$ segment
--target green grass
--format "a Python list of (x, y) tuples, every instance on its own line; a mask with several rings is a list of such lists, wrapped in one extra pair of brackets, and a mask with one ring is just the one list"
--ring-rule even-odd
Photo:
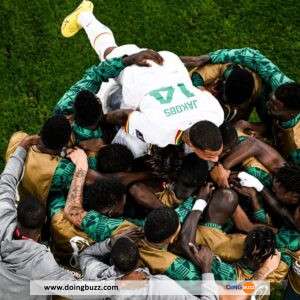
[[(300, 29), (299, 20), (300, 2), (292, 0), (185, 0), (133, 0), (95, 0), (95, 15), (112, 29), (119, 44), (132, 43), (158, 50), (168, 49), (178, 54), (197, 55), (221, 48), (233, 48), (249, 46), (259, 49), (274, 61), (288, 75), (297, 80), (300, 78), (299, 58), (300, 50)], [(3, 157), (9, 136), (17, 130), (24, 130), (33, 133), (37, 131), (45, 119), (50, 116), (55, 103), (71, 84), (80, 78), (86, 68), (98, 61), (83, 32), (70, 39), (63, 39), (60, 34), (60, 25), (64, 17), (77, 5), (78, 1), (54, 0), (0, 0), (0, 76), (1, 80), (0, 97), (0, 151)], [(0, 169), (3, 164), (3, 159), (0, 163)]]

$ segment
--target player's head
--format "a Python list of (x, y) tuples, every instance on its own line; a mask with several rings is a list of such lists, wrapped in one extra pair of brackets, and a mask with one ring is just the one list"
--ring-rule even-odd
[(244, 249), (244, 254), (242, 260), (245, 262), (246, 266), (255, 271), (259, 269), (266, 259), (275, 254), (276, 245), (275, 240), (275, 235), (273, 231), (269, 227), (261, 226), (249, 232), (245, 240)]
[(277, 172), (274, 177), (272, 189), (279, 201), (288, 205), (294, 205), (300, 203), (300, 167), (295, 165), (287, 165), (280, 168)]
[(268, 108), (269, 114), (273, 116), (274, 118), (282, 116), (286, 114), (295, 113), (293, 114), (299, 113), (300, 109), (300, 84), (296, 83), (286, 83), (277, 88), (275, 92), (271, 97), (271, 98), (268, 102)]
[(189, 129), (189, 137), (190, 145), (192, 149), (196, 154), (200, 158), (204, 160), (215, 162), (219, 161), (219, 157), (223, 150), (223, 145), (222, 136), (220, 130), (216, 125), (211, 122), (207, 121), (200, 121), (195, 124)]
[(110, 217), (115, 217), (123, 215), (125, 203), (126, 203), (126, 189), (118, 180), (114, 179), (99, 179), (90, 185), (86, 185), (84, 189), (84, 195), (85, 201), (87, 208), (91, 210), (95, 210)]
[(245, 69), (239, 68), (241, 67), (236, 66), (231, 72), (227, 78), (225, 82), (224, 91), (224, 99), (226, 103), (236, 106), (243, 104), (244, 102), (248, 102), (252, 95), (254, 87), (254, 79), (251, 73)]
[(103, 115), (102, 106), (96, 95), (91, 92), (87, 90), (84, 90), (79, 92), (75, 98), (74, 105), (74, 119), (77, 125), (83, 127), (92, 129), (96, 129), (99, 125), (99, 124), (103, 119)]
[(238, 204), (238, 196), (236, 192), (230, 189), (217, 189), (213, 194), (208, 206), (207, 215), (209, 222), (213, 222), (222, 226), (223, 225), (229, 220), (236, 209), (236, 208)]
[(178, 216), (176, 212), (171, 208), (163, 207), (165, 208), (160, 208), (152, 210), (148, 215), (145, 222), (144, 229), (145, 238), (152, 243), (163, 243), (168, 244), (173, 242), (178, 234), (180, 230), (180, 225)]
[(132, 169), (134, 158), (132, 153), (125, 145), (117, 144), (110, 144), (102, 147), (99, 151), (97, 155), (97, 171), (101, 173), (106, 173), (127, 172)]
[(18, 225), (20, 229), (22, 235), (26, 235), (31, 238), (37, 241), (39, 239), (42, 228), (45, 223), (46, 217), (46, 210), (44, 206), (38, 200), (31, 196), (27, 196), (19, 202), (17, 209), (17, 217)]
[(126, 237), (121, 237), (116, 240), (116, 241), (112, 248), (111, 253), (110, 255), (112, 264), (114, 265), (116, 269), (125, 274), (127, 274), (133, 271), (137, 268), (139, 259), (139, 252), (138, 248), (134, 242), (128, 238)]
[(67, 146), (68, 143), (70, 139), (72, 130), (69, 122), (66, 118), (65, 116), (53, 116), (47, 120), (40, 131), (41, 141), (45, 147), (51, 150), (60, 151), (61, 151), (63, 147)]
[(204, 184), (207, 179), (208, 173), (208, 165), (207, 161), (202, 160), (193, 153), (191, 153), (184, 158), (182, 165), (177, 174), (174, 184), (174, 193), (178, 199), (186, 199), (198, 190), (200, 186)]
[(169, 182), (173, 182), (182, 163), (182, 158), (184, 154), (182, 148), (178, 146), (173, 145), (169, 145), (163, 148), (153, 145), (150, 150), (151, 151), (150, 156), (147, 160), (147, 164), (150, 168), (153, 174), (159, 178), (165, 180)]
[(236, 129), (228, 122), (224, 122), (219, 128), (222, 136), (223, 144), (223, 150), (221, 156), (222, 157), (226, 156), (238, 143), (238, 135)]

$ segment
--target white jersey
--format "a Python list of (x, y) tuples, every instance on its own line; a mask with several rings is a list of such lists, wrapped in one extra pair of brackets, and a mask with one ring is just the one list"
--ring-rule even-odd
[[(174, 80), (178, 81), (182, 81), (182, 78), (189, 80), (189, 75), (185, 67), (177, 55), (167, 51), (159, 51), (160, 55), (164, 58), (164, 62), (162, 66), (158, 65), (152, 61), (148, 61), (151, 67), (143, 67), (134, 65), (126, 68), (122, 71), (118, 77), (114, 79), (110, 79), (108, 83), (102, 83), (101, 87), (97, 95), (98, 95), (102, 102), (105, 112), (110, 110), (108, 107), (107, 101), (118, 89), (122, 89), (122, 97), (120, 98), (121, 108), (127, 108), (138, 109), (143, 98), (148, 92), (164, 85), (170, 85)], [(127, 55), (131, 55), (147, 49), (142, 49), (134, 45), (128, 44), (130, 45), (125, 45), (115, 48), (106, 58), (110, 59)]]
[[(206, 120), (211, 122), (218, 126), (222, 124), (224, 120), (224, 113), (222, 108), (219, 103), (209, 92), (185, 85), (183, 89), (187, 88), (188, 94), (184, 96), (183, 95), (181, 100), (175, 98), (171, 101), (162, 100), (162, 102), (157, 101), (157, 99), (153, 99), (153, 94), (147, 96), (147, 100), (144, 100), (140, 107), (140, 111), (136, 111), (130, 114), (126, 127), (126, 132), (139, 138), (147, 143), (155, 144), (161, 147), (164, 147), (169, 144), (177, 144), (182, 132), (200, 121)], [(181, 91), (177, 91), (177, 93), (181, 93)]]
[(211, 122), (218, 126), (222, 124), (224, 120), (224, 113), (222, 108), (218, 101), (212, 94), (207, 91), (194, 87), (186, 69), (178, 56), (170, 52), (163, 51), (159, 53), (164, 59), (164, 64), (161, 66), (153, 63), (151, 68), (142, 68), (137, 66), (133, 66), (125, 69), (121, 75), (124, 107), (137, 108), (138, 111), (133, 112), (129, 117), (126, 128), (127, 133), (135, 136), (148, 143), (155, 144), (161, 147), (165, 147), (169, 144), (176, 144), (179, 136), (181, 132), (187, 129), (199, 121), (206, 120)]
[(122, 107), (127, 108), (142, 109), (142, 104), (150, 92), (159, 89), (159, 88), (172, 86), (176, 83), (184, 83), (187, 79), (190, 83), (189, 73), (177, 55), (167, 51), (158, 52), (164, 59), (163, 65), (159, 65), (151, 61), (148, 61), (151, 67), (142, 67), (134, 65), (126, 68), (122, 71), (119, 77), (119, 81), (122, 86), (122, 91), (123, 99)]
[[(218, 101), (211, 93), (194, 87), (187, 70), (177, 55), (167, 51), (161, 51), (160, 54), (164, 60), (163, 66), (150, 61), (151, 67), (142, 67), (133, 65), (124, 69), (116, 80), (122, 87), (122, 97), (121, 108), (130, 108), (138, 110), (130, 114), (126, 127), (126, 132), (137, 137), (142, 141), (164, 147), (169, 144), (176, 144), (180, 132), (185, 130), (199, 121), (205, 120), (210, 121), (219, 127), (224, 122), (224, 112)], [(127, 51), (130, 54), (143, 50), (133, 45), (127, 45), (116, 48), (111, 54), (110, 58), (118, 56)]]

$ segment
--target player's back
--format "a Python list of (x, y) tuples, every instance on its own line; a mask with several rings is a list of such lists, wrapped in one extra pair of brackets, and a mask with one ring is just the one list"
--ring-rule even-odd
[(218, 100), (209, 92), (204, 89), (199, 89), (187, 83), (179, 83), (173, 87), (168, 87), (168, 91), (152, 91), (145, 97), (140, 105), (139, 110), (149, 118), (154, 123), (159, 124), (169, 129), (176, 129), (185, 130), (197, 122), (203, 120), (207, 120), (220, 127), (224, 120), (224, 112)]
[(177, 143), (177, 137), (180, 132), (185, 130), (192, 126), (197, 122), (206, 120), (211, 122), (218, 126), (222, 124), (224, 120), (224, 112), (218, 100), (209, 92), (204, 89), (199, 89), (193, 86), (191, 81), (174, 81), (171, 86), (165, 85), (158, 89), (152, 90), (145, 95), (139, 105), (139, 110), (131, 114), (127, 123), (127, 131), (131, 134), (139, 138), (143, 141), (163, 147), (169, 144)]
[(122, 84), (123, 103), (122, 108), (139, 108), (145, 96), (150, 92), (171, 86), (175, 86), (179, 83), (191, 82), (188, 72), (178, 56), (172, 52), (166, 51), (161, 51), (160, 54), (164, 60), (163, 65), (159, 65), (149, 60), (150, 67), (131, 66), (126, 68), (120, 75)]

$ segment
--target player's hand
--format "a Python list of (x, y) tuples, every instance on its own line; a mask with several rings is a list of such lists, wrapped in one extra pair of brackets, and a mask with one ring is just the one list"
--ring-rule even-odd
[(87, 156), (84, 150), (81, 149), (77, 147), (73, 148), (75, 149), (67, 149), (67, 157), (75, 164), (76, 168), (86, 171), (88, 170), (88, 165)]
[(255, 276), (257, 280), (263, 280), (267, 278), (267, 276), (277, 269), (280, 263), (281, 259), (281, 254), (276, 248), (275, 253), (275, 254), (269, 257), (258, 270), (256, 273), (256, 276)]
[(102, 139), (100, 139), (94, 138), (96, 139), (91, 139), (79, 142), (79, 146), (86, 151), (94, 152), (98, 152), (100, 149), (100, 148), (104, 146), (104, 143)]
[(144, 234), (143, 229), (139, 227), (137, 228), (131, 228), (123, 231), (115, 235), (110, 238), (111, 244), (111, 246), (113, 246), (117, 239), (122, 238), (120, 237), (125, 237), (130, 239), (134, 242), (136, 242), (141, 239), (143, 238)]
[(231, 171), (224, 168), (222, 164), (218, 163), (220, 164), (215, 165), (211, 171), (210, 170), (210, 175), (213, 181), (220, 187), (225, 188), (229, 188), (229, 182), (228, 182), (231, 172)]
[(215, 188), (216, 187), (214, 187), (212, 182), (209, 182), (204, 185), (200, 187), (199, 192), (198, 190), (197, 198), (200, 199), (206, 200), (206, 202), (208, 201), (212, 193)]
[(129, 66), (134, 64), (137, 65), (146, 67), (150, 67), (151, 66), (147, 60), (151, 60), (160, 65), (164, 64), (163, 63), (163, 59), (162, 56), (158, 53), (152, 50), (151, 50), (147, 49), (149, 50), (144, 50), (137, 53), (123, 58), (123, 61), (126, 66)]
[(257, 191), (253, 188), (240, 186), (239, 184), (235, 184), (235, 182), (232, 186), (233, 189), (238, 193), (250, 199), (257, 199)]
[(214, 256), (213, 252), (207, 247), (205, 246), (201, 246), (201, 248), (192, 243), (189, 243), (189, 245), (190, 249), (195, 261), (197, 261), (198, 264), (202, 271), (202, 273), (210, 273), (211, 271), (211, 267)]
[(263, 263), (263, 267), (267, 267), (268, 268), (270, 272), (272, 272), (277, 269), (281, 260), (281, 254), (276, 248), (275, 253), (275, 254), (271, 256)]
[(27, 151), (31, 146), (36, 145), (40, 143), (40, 136), (38, 135), (31, 135), (26, 137), (21, 141), (22, 142), (18, 145), (22, 147)]

